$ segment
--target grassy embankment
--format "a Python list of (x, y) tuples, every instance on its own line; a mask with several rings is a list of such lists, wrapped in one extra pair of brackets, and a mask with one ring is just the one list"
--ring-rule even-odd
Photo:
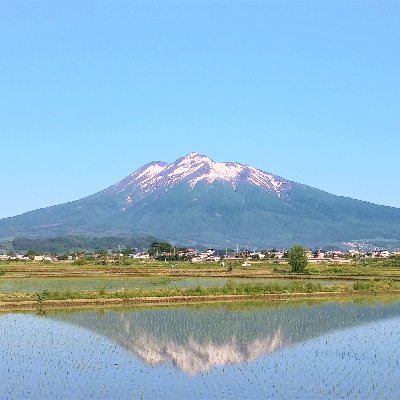
[(48, 300), (85, 299), (112, 298), (158, 297), (189, 296), (212, 296), (235, 295), (252, 295), (275, 294), (306, 293), (318, 293), (316, 292), (337, 293), (372, 292), (383, 292), (399, 290), (400, 295), (400, 282), (384, 281), (355, 282), (352, 287), (342, 286), (338, 285), (332, 286), (324, 286), (310, 282), (298, 281), (290, 282), (284, 283), (256, 284), (247, 283), (243, 284), (237, 284), (229, 283), (223, 286), (209, 287), (203, 287), (197, 286), (193, 288), (178, 289), (126, 290), (108, 291), (104, 289), (93, 291), (74, 292), (69, 290), (63, 291), (44, 291), (40, 293), (23, 295), (23, 300), (34, 300), (39, 301)]
[(325, 286), (305, 281), (289, 281), (285, 283), (272, 283), (268, 284), (254, 283), (238, 283), (230, 282), (224, 286), (184, 288), (143, 290), (140, 289), (108, 291), (104, 289), (93, 291), (73, 291), (69, 290), (57, 291), (50, 291), (46, 290), (38, 293), (16, 293), (0, 294), (0, 304), (20, 302), (37, 302), (39, 305), (47, 301), (86, 300), (125, 299), (142, 299), (145, 303), (146, 299), (157, 298), (194, 298), (221, 299), (225, 296), (235, 296), (239, 301), (241, 297), (253, 297), (254, 300), (263, 298), (263, 296), (274, 295), (283, 295), (279, 298), (290, 298), (297, 294), (319, 295), (324, 294), (323, 298), (330, 294), (348, 296), (353, 294), (366, 293), (386, 294), (390, 292), (400, 294), (400, 282), (384, 281), (355, 282), (352, 287), (339, 285)]

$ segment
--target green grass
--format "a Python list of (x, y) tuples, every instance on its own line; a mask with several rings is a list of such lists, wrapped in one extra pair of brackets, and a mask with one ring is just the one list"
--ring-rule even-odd
[[(228, 282), (225, 286), (205, 287), (198, 286), (191, 288), (184, 288), (144, 290), (139, 289), (127, 290), (108, 291), (104, 288), (94, 291), (70, 291), (72, 290), (53, 291), (45, 290), (41, 292), (30, 294), (15, 294), (18, 300), (35, 300), (40, 302), (46, 300), (90, 299), (111, 298), (161, 297), (182, 296), (208, 296), (231, 295), (254, 295), (284, 293), (307, 293), (320, 292), (347, 291), (346, 287), (338, 286), (326, 286), (316, 283), (299, 281), (295, 282), (287, 282), (281, 283), (277, 282), (269, 283), (240, 283)], [(9, 294), (9, 298), (14, 297)]]
[(375, 281), (374, 280), (366, 281), (358, 281), (353, 283), (353, 290), (358, 291), (378, 291), (383, 292), (389, 290), (400, 290), (400, 282), (395, 282), (389, 279), (385, 280)]
[(400, 257), (396, 257), (382, 260), (378, 259), (366, 259), (354, 260), (350, 263), (346, 264), (323, 263), (309, 264), (307, 268), (307, 272), (312, 275), (316, 275), (320, 274), (327, 275), (333, 275), (346, 276), (350, 275), (357, 276), (380, 276), (384, 277), (389, 275), (394, 276), (400, 276)]

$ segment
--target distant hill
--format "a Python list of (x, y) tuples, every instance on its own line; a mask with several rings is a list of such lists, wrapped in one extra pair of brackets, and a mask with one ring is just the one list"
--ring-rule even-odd
[(122, 251), (125, 249), (136, 249), (141, 250), (148, 249), (152, 242), (158, 241), (157, 239), (151, 236), (139, 237), (97, 237), (75, 236), (65, 236), (63, 237), (46, 238), (38, 239), (16, 238), (12, 241), (13, 251), (20, 253), (24, 253), (30, 251), (34, 251), (44, 255), (44, 253), (59, 254), (68, 252), (83, 251), (92, 251), (109, 250)]
[(256, 247), (260, 248), (279, 247), (288, 247), (295, 243), (302, 243), (310, 247), (343, 247), (347, 243), (359, 243), (391, 248), (400, 246), (400, 209), (378, 205), (349, 198), (336, 196), (308, 186), (293, 182), (250, 166), (232, 162), (221, 163), (196, 153), (192, 153), (170, 164), (158, 161), (147, 164), (120, 182), (98, 193), (76, 201), (33, 211), (17, 216), (0, 220), (0, 238), (4, 240), (19, 237), (41, 238), (70, 235), (101, 236), (151, 235), (185, 245), (223, 247)]

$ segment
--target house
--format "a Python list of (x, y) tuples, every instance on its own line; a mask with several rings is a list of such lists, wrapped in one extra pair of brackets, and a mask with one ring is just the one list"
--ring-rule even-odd
[(36, 261), (47, 261), (49, 262), (57, 260), (57, 258), (52, 256), (46, 255), (36, 255), (38, 256), (34, 256), (33, 260)]
[(277, 251), (273, 253), (274, 258), (282, 259), (284, 255), (284, 253), (279, 251)]
[(254, 259), (260, 259), (260, 260), (265, 258), (265, 254), (264, 254), (260, 252), (252, 252), (254, 253), (250, 253), (249, 256)]
[(221, 258), (215, 250), (210, 248), (206, 250), (206, 251), (199, 254), (191, 259), (191, 262), (195, 263), (198, 262), (218, 262), (222, 259)]
[(137, 253), (135, 254), (129, 254), (129, 257), (133, 259), (138, 259), (145, 260), (150, 259), (150, 255), (147, 253)]
[(379, 257), (387, 258), (391, 256), (392, 255), (391, 252), (388, 251), (388, 250), (384, 250), (379, 252)]

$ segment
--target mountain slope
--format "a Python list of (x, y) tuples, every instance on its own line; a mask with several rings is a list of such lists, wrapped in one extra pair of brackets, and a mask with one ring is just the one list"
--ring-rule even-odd
[(340, 246), (344, 242), (360, 241), (383, 246), (400, 246), (400, 209), (376, 205), (330, 194), (239, 163), (218, 163), (195, 152), (172, 163), (156, 162), (149, 163), (120, 182), (96, 194), (77, 201), (34, 211), (18, 216), (0, 220), (0, 238), (10, 238), (18, 236), (42, 237), (67, 235), (152, 235), (185, 244), (222, 247), (227, 246), (275, 247), (287, 247), (298, 241), (312, 247)]

